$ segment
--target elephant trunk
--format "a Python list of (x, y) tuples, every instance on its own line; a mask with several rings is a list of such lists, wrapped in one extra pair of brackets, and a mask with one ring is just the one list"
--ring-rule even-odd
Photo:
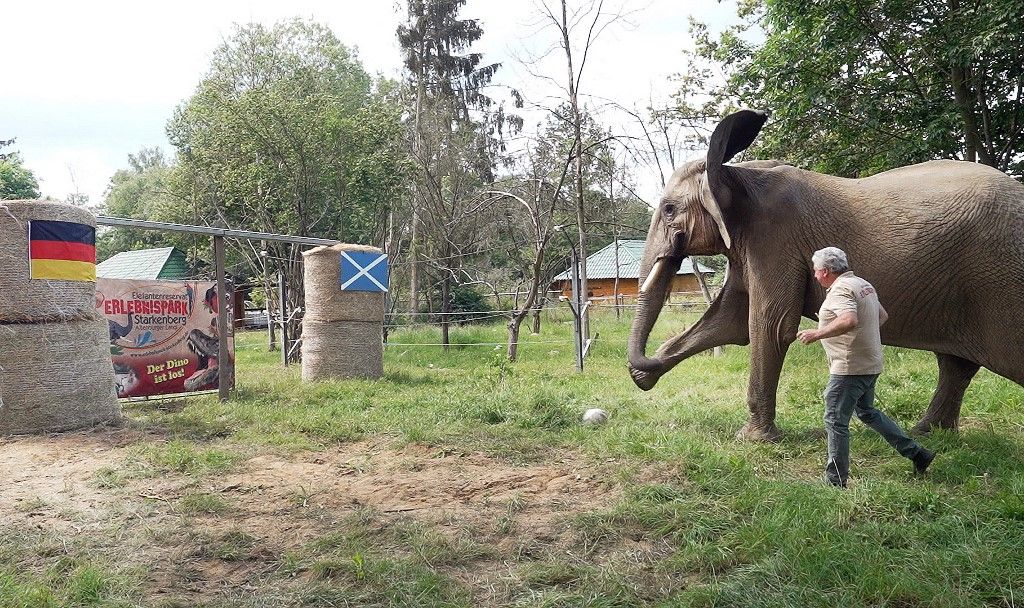
[(658, 380), (667, 370), (669, 366), (662, 359), (646, 357), (646, 346), (653, 327), (663, 307), (674, 277), (683, 259), (672, 260), (663, 258), (656, 262), (643, 281), (638, 300), (638, 308), (631, 327), (628, 343), (628, 358), (630, 375), (637, 386), (643, 390), (649, 390), (654, 387)]

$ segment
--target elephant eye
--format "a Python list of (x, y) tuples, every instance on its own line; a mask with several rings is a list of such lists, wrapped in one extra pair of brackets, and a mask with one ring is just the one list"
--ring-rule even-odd
[(665, 216), (671, 219), (674, 216), (676, 208), (674, 204), (666, 203), (663, 207), (663, 212)]

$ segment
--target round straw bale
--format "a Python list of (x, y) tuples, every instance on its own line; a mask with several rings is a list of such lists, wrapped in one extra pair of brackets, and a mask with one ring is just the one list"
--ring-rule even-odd
[(0, 435), (71, 430), (120, 419), (120, 408), (116, 397), (107, 324), (103, 319), (61, 323), (0, 325)]
[(322, 322), (304, 318), (302, 336), (302, 380), (307, 381), (330, 379), (363, 378), (376, 379), (383, 375), (382, 323), (378, 322)]
[(380, 253), (380, 249), (375, 247), (351, 244), (339, 244), (332, 246), (320, 246), (304, 252), (304, 277), (305, 305), (304, 318), (316, 321), (357, 321), (382, 323), (384, 315), (384, 292), (349, 291), (341, 289), (340, 274), (341, 251), (366, 251)]
[(95, 283), (90, 281), (29, 279), (29, 253), (28, 220), (52, 220), (72, 222), (96, 226), (95, 217), (86, 210), (63, 203), (28, 200), (13, 201), (0, 201), (0, 301), (0, 323), (65, 321), (97, 318), (95, 307)]

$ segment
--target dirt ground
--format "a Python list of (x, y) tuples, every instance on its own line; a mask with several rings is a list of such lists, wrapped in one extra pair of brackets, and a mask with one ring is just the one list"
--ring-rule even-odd
[[(569, 518), (575, 513), (609, 507), (620, 497), (620, 487), (602, 471), (570, 454), (553, 454), (542, 464), (519, 466), (470, 452), (459, 452), (415, 444), (400, 446), (387, 437), (294, 454), (257, 451), (229, 474), (196, 478), (177, 473), (126, 478), (112, 487), (99, 481), (104, 471), (121, 471), (139, 456), (133, 445), (166, 441), (164, 437), (136, 430), (110, 429), (45, 436), (0, 439), (0, 508), (7, 530), (39, 530), (80, 548), (141, 568), (145, 578), (143, 593), (147, 606), (162, 598), (187, 601), (227, 599), (242, 591), (257, 595), (279, 584), (282, 557), (343, 529), (354, 513), (371, 514), (371, 525), (381, 529), (400, 522), (419, 524), (453, 539), (467, 538), (495, 549), (469, 564), (461, 563), (443, 572), (467, 585), (481, 605), (500, 592), (502, 577), (508, 575), (509, 565), (501, 556), (517, 554), (532, 547), (555, 547), (568, 542)], [(215, 513), (182, 513), (181, 499), (189, 494), (218, 495), (227, 508)], [(226, 538), (245, 539), (231, 556), (215, 549)]]

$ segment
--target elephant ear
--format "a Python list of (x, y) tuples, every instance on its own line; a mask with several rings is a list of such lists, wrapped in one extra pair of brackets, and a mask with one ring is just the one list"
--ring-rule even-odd
[(731, 239), (723, 218), (722, 210), (730, 204), (732, 196), (728, 189), (724, 164), (751, 145), (768, 118), (768, 114), (764, 111), (750, 110), (741, 110), (728, 116), (720, 122), (712, 134), (707, 157), (706, 174), (709, 196), (700, 197), (702, 204), (715, 221), (721, 236), (727, 248), (731, 248)]

